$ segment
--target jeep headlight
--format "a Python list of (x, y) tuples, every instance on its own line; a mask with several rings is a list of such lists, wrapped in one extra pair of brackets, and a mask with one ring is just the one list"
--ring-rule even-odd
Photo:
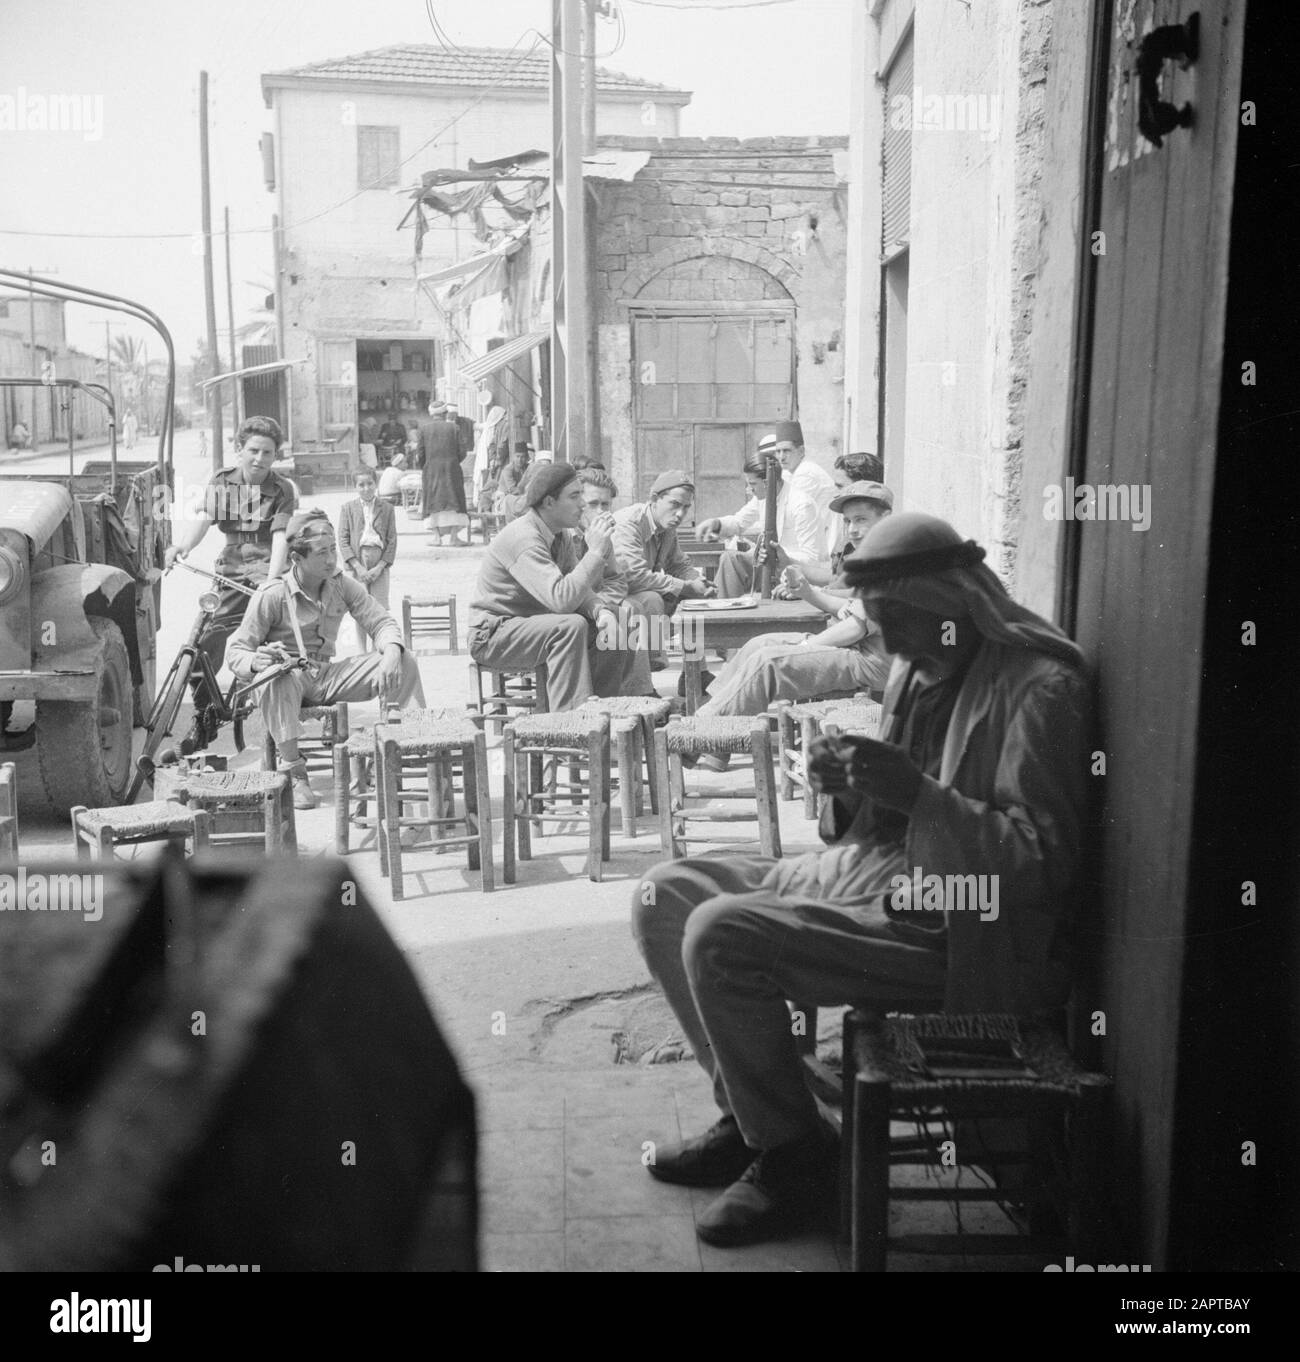
[(6, 546), (0, 545), (0, 604), (6, 603), (23, 591), (27, 581), (27, 565), (25, 559)]

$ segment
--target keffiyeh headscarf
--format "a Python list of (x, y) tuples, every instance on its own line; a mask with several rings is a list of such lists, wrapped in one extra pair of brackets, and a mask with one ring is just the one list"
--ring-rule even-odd
[(877, 522), (842, 566), (842, 583), (861, 593), (867, 590), (942, 616), (967, 614), (980, 634), (1000, 644), (1043, 652), (1073, 666), (1083, 666), (1083, 654), (1061, 629), (1011, 599), (998, 579), (984, 563), (985, 550), (973, 541), (963, 541), (952, 526), (939, 518), (916, 512), (901, 512)]

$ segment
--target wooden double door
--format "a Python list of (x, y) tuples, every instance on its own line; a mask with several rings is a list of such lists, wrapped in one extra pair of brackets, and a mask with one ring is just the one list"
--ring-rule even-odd
[(773, 306), (727, 312), (635, 316), (633, 323), (633, 416), (636, 444), (636, 497), (641, 499), (657, 474), (680, 467), (692, 475), (696, 487), (695, 520), (731, 513), (745, 501), (742, 465), (774, 422), (795, 416), (794, 311)]

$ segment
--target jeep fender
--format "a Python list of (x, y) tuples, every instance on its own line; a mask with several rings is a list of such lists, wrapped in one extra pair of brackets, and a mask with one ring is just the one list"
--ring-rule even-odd
[[(136, 621), (135, 580), (123, 570), (104, 564), (70, 564), (53, 567), (35, 577), (31, 591), (31, 612), (34, 667), (38, 670), (93, 670), (100, 643), (87, 623), (87, 615), (108, 619), (118, 625), (129, 654), (133, 685), (143, 680)], [(45, 641), (52, 636), (48, 626), (53, 625), (52, 642)]]

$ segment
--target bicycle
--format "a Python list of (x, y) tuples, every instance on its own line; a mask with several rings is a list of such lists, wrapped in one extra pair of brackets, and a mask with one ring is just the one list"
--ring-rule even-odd
[[(224, 723), (231, 723), (237, 753), (244, 750), (243, 720), (253, 711), (254, 703), (247, 699), (247, 690), (236, 678), (223, 695), (211, 660), (198, 646), (221, 602), (217, 591), (207, 590), (200, 597), (200, 609), (189, 634), (169, 670), (148, 717), (144, 745), (136, 763), (136, 771), (126, 796), (126, 803), (133, 803), (146, 783), (152, 789), (157, 766), (174, 764), (197, 748), (188, 736), (175, 748), (158, 749), (162, 741), (171, 734), (195, 670), (210, 694), (221, 698), (209, 703), (194, 715), (206, 743), (215, 739)], [(210, 578), (216, 585), (232, 588), (252, 598), (255, 590), (231, 579), (196, 568), (178, 559), (179, 564), (191, 572)]]

